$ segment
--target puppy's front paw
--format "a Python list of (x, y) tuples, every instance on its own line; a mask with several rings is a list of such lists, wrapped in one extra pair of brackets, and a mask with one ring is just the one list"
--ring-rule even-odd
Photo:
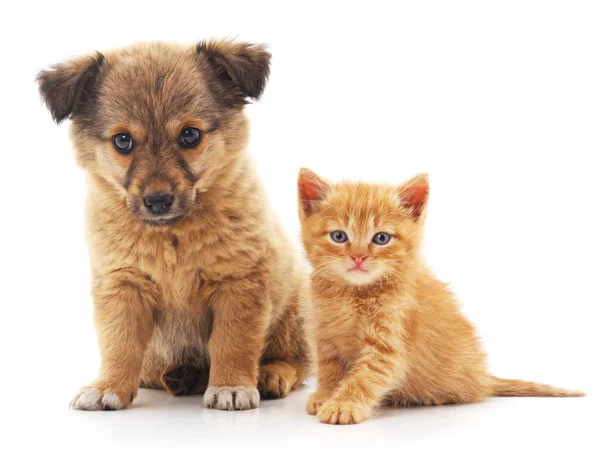
[(260, 398), (259, 393), (257, 388), (236, 387), (209, 387), (204, 394), (204, 404), (207, 408), (225, 410), (245, 410), (257, 408), (259, 404)]
[(258, 388), (261, 398), (266, 399), (277, 399), (285, 397), (291, 390), (294, 384), (297, 380), (297, 376), (295, 368), (283, 361), (277, 361), (277, 362), (266, 364), (260, 367), (258, 383)]
[(308, 400), (306, 404), (306, 412), (310, 415), (316, 415), (320, 409), (323, 403), (327, 399), (326, 396), (318, 392), (315, 392), (310, 395)]
[(350, 402), (345, 402), (330, 400), (324, 403), (318, 411), (319, 420), (323, 423), (334, 424), (340, 424), (344, 425), (351, 424), (357, 424), (367, 419), (370, 413), (370, 409), (364, 406)]
[(93, 385), (84, 388), (74, 397), (70, 404), (71, 409), (92, 411), (105, 410), (117, 410), (126, 408), (133, 400), (135, 396), (135, 392), (119, 392), (106, 388), (101, 388)]

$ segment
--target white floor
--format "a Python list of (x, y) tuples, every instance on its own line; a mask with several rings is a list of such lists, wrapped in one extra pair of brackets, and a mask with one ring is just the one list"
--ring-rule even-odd
[[(333, 426), (320, 424), (317, 419), (304, 413), (304, 402), (312, 386), (310, 385), (282, 400), (263, 401), (259, 409), (241, 412), (227, 412), (204, 409), (200, 397), (172, 397), (161, 391), (141, 390), (131, 409), (111, 412), (84, 412), (67, 410), (68, 398), (62, 404), (39, 395), (40, 408), (31, 408), (31, 414), (9, 417), (5, 452), (17, 456), (13, 462), (36, 462), (51, 457), (62, 462), (119, 462), (133, 459), (154, 462), (206, 462), (214, 457), (220, 461), (251, 462), (281, 460), (362, 462), (380, 458), (390, 462), (435, 462), (441, 460), (453, 462), (524, 462), (532, 458), (536, 462), (598, 463), (598, 408), (594, 398), (494, 398), (476, 405), (385, 410), (369, 422), (351, 426)], [(5, 398), (12, 410), (17, 404), (13, 399)]]

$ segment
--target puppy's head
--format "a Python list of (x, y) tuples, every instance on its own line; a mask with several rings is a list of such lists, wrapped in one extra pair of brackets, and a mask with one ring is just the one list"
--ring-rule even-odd
[(142, 44), (127, 48), (78, 58), (41, 72), (38, 77), (41, 95), (55, 121), (59, 123), (68, 118), (72, 121), (72, 135), (79, 162), (84, 168), (123, 198), (132, 214), (147, 223), (158, 226), (169, 225), (184, 217), (193, 205), (197, 192), (208, 190), (235, 160), (247, 141), (247, 123), (242, 110), (245, 104), (260, 97), (268, 78), (270, 55), (263, 46), (227, 41), (211, 41), (192, 46), (160, 44)]

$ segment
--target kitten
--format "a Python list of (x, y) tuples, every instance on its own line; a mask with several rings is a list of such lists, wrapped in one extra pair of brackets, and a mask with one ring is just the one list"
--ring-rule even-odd
[(312, 266), (311, 289), (316, 309), (315, 317), (318, 358), (318, 389), (307, 402), (307, 413), (318, 416), (321, 422), (333, 424), (358, 423), (368, 418), (377, 405), (386, 404), (398, 406), (478, 402), (489, 396), (583, 396), (583, 393), (525, 381), (498, 379), (487, 372), (486, 359), (473, 326), (461, 313), (452, 292), (432, 275), (420, 258), (420, 244), (429, 191), (428, 177), (422, 173), (398, 187), (358, 183), (330, 184), (305, 168), (299, 174), (299, 209), (304, 247)]

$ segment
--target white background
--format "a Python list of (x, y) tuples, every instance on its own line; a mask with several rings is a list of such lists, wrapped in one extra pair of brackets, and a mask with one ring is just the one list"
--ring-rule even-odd
[[(4, 2), (0, 8), (1, 245), (0, 342), (2, 399), (0, 452), (16, 463), (51, 457), (66, 462), (149, 460), (176, 462), (301, 460), (417, 462), (461, 459), (467, 461), (570, 459), (569, 462), (598, 462), (599, 245), (600, 12), (598, 2), (552, 1), (393, 2), (332, 3), (233, 1), (187, 2)], [(273, 54), (271, 79), (262, 102), (247, 108), (252, 121), (251, 147), (264, 184), (291, 237), (298, 243), (295, 184), (298, 168), (304, 165), (333, 180), (358, 179), (397, 183), (418, 172), (430, 172), (431, 197), (424, 255), (442, 279), (452, 282), (468, 316), (478, 326), (495, 375), (530, 379), (588, 391), (584, 399), (493, 399), (478, 405), (387, 411), (369, 423), (348, 427), (326, 426), (303, 413), (308, 387), (282, 401), (262, 403), (260, 410), (234, 413), (204, 410), (200, 397), (172, 398), (161, 392), (142, 392), (129, 411), (92, 413), (68, 411), (68, 402), (77, 389), (95, 377), (99, 360), (92, 324), (87, 251), (83, 236), (84, 174), (76, 167), (65, 124), (57, 129), (39, 99), (33, 77), (43, 67), (95, 49), (101, 50), (143, 40), (196, 41), (201, 38), (227, 36), (269, 44)]]

